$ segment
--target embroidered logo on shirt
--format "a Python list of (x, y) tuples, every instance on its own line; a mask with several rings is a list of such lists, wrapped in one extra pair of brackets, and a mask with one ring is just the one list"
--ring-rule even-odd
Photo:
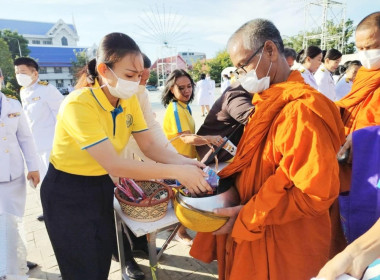
[(41, 99), (41, 97), (40, 96), (32, 98), (32, 101), (37, 101)]
[(133, 124), (133, 116), (131, 114), (127, 114), (126, 117), (126, 124), (128, 128)]
[(20, 112), (14, 112), (16, 113), (12, 113), (8, 114), (8, 118), (12, 118), (20, 116)]

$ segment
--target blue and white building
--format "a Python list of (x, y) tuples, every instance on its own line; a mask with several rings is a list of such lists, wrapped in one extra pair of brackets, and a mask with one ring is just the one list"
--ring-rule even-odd
[(69, 85), (73, 85), (73, 71), (72, 62), (76, 60), (75, 52), (87, 51), (87, 48), (77, 46), (79, 38), (75, 24), (67, 24), (61, 19), (54, 23), (17, 20), (4, 19), (0, 19), (0, 30), (7, 29), (17, 32), (28, 40), (28, 47), (31, 51), (29, 55), (37, 61), (40, 67), (40, 79), (45, 80), (60, 89), (66, 89)]

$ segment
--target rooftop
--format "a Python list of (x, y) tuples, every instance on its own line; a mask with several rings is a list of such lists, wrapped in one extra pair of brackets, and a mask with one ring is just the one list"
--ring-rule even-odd
[(68, 67), (72, 66), (72, 61), (76, 61), (76, 57), (74, 51), (79, 52), (85, 50), (85, 48), (75, 47), (67, 47), (45, 46), (28, 46), (31, 52), (29, 56), (37, 60), (40, 67)]
[[(30, 21), (17, 20), (7, 19), (0, 19), (0, 30), (5, 29), (9, 29), (13, 31), (17, 31), (20, 34), (25, 35), (23, 34), (34, 35), (47, 35), (48, 31), (57, 23), (40, 22)], [(76, 34), (76, 30), (74, 26), (75, 25), (70, 24), (66, 24), (73, 30)]]

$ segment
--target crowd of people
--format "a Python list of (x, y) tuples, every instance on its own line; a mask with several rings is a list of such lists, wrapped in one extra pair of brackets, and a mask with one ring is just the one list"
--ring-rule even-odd
[[(38, 78), (38, 63), (29, 57), (17, 58), (14, 63), (17, 82), (22, 86), (20, 93), (22, 106), (19, 101), (0, 93), (0, 147), (4, 150), (0, 157), (0, 211), (21, 219), (24, 213), (26, 194), (26, 178), (34, 188), (41, 183), (41, 199), (45, 224), (63, 279), (107, 279), (112, 258), (118, 259), (113, 211), (114, 183), (121, 177), (142, 180), (176, 180), (195, 196), (212, 190), (205, 178), (207, 174), (201, 169), (216, 160), (229, 163), (219, 174), (221, 184), (229, 184), (237, 189), (241, 202), (238, 206), (213, 210), (216, 214), (230, 217), (225, 225), (213, 233), (197, 233), (193, 241), (183, 225), (175, 238), (191, 247), (190, 256), (207, 263), (217, 259), (219, 279), (233, 280), (238, 279), (280, 280), (287, 279), (333, 279), (346, 272), (360, 279), (368, 265), (380, 256), (379, 221), (366, 233), (348, 246), (341, 223), (338, 196), (349, 191), (353, 181), (357, 181), (355, 166), (375, 169), (376, 176), (380, 176), (378, 156), (371, 164), (357, 156), (358, 134), (370, 127), (376, 143), (380, 141), (380, 12), (375, 12), (364, 18), (355, 29), (355, 40), (360, 59), (348, 62), (340, 68), (342, 53), (333, 48), (326, 52), (314, 45), (298, 52), (285, 48), (279, 31), (272, 22), (261, 18), (248, 21), (232, 34), (227, 43), (227, 51), (236, 70), (222, 76), (222, 95), (214, 101), (215, 83), (208, 74), (202, 74), (197, 84), (185, 70), (176, 69), (168, 77), (162, 95), (162, 103), (166, 109), (162, 128), (155, 118), (146, 88), (151, 62), (131, 37), (122, 33), (110, 33), (102, 38), (95, 58), (86, 65), (80, 74), (74, 90), (64, 98), (57, 89)], [(147, 252), (146, 237), (125, 239), (126, 272), (131, 279), (144, 279), (144, 274), (134, 259), (132, 247)], [(15, 250), (8, 253), (8, 275), (25, 275), (26, 260)], [(190, 105), (195, 98), (200, 106), (204, 121), (200, 128), (196, 129)], [(292, 71), (295, 60), (299, 66)], [(30, 269), (38, 264), (28, 263)], [(25, 177), (24, 160), (28, 172)], [(226, 143), (235, 148), (226, 149)], [(338, 70), (336, 82), (333, 76)]]

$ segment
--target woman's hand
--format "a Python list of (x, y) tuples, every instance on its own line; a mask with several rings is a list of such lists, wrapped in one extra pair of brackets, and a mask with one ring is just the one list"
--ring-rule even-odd
[(229, 218), (229, 219), (225, 225), (223, 226), (218, 230), (212, 233), (215, 235), (226, 234), (227, 234), (231, 233), (235, 222), (240, 211), (243, 206), (244, 205), (237, 205), (239, 206), (224, 208), (220, 208), (213, 210), (214, 214), (226, 216), (230, 217)]
[(209, 141), (207, 142), (215, 146), (221, 146), (224, 141), (223, 137), (222, 137), (218, 135), (214, 136), (208, 135), (210, 136), (205, 136), (205, 138)]
[(200, 162), (195, 159), (192, 159), (182, 156), (183, 157), (179, 159), (178, 164), (185, 165), (191, 165), (195, 166), (199, 168), (204, 168), (207, 166), (204, 163)]
[(39, 171), (32, 171), (27, 174), (27, 180), (33, 179), (32, 180), (35, 187), (36, 187), (40, 181), (40, 176)]
[(353, 268), (354, 260), (353, 258), (346, 250), (338, 254), (325, 265), (320, 271), (316, 279), (331, 280), (335, 280), (339, 276), (345, 273), (347, 273), (352, 276), (360, 280), (363, 274), (363, 273), (367, 266), (360, 267), (358, 266)]
[[(188, 189), (190, 193), (195, 194), (199, 194), (204, 193), (210, 191), (212, 191), (212, 189), (209, 185), (204, 178), (208, 175), (196, 166), (192, 165), (185, 165), (183, 166), (178, 166), (178, 169), (174, 170), (173, 171), (176, 179), (184, 186)], [(197, 161), (191, 160), (195, 162)]]

